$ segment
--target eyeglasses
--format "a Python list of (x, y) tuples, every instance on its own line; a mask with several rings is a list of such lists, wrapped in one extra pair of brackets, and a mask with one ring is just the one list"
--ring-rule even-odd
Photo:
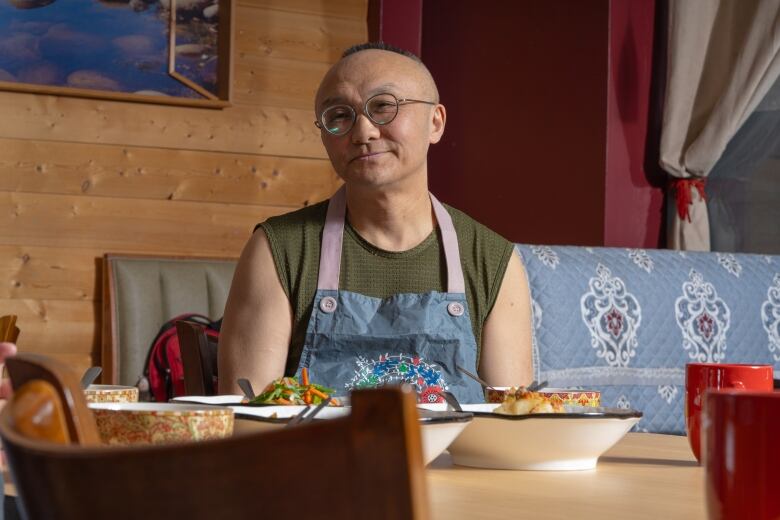
[[(434, 105), (438, 103), (427, 101), (407, 98), (399, 99), (389, 93), (380, 93), (369, 98), (364, 104), (363, 113), (374, 123), (378, 125), (386, 125), (393, 121), (397, 115), (401, 105), (412, 103), (421, 103)], [(349, 132), (353, 127), (357, 117), (355, 109), (351, 105), (341, 104), (328, 107), (322, 113), (319, 121), (314, 122), (316, 126), (335, 136), (342, 136)]]

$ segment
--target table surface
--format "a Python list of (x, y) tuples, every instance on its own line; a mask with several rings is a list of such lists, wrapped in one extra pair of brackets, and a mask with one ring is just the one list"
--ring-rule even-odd
[(536, 520), (561, 519), (676, 519), (696, 520), (706, 518), (703, 471), (695, 460), (685, 437), (644, 433), (629, 433), (615, 446), (601, 457), (595, 469), (583, 471), (517, 471), (478, 469), (454, 466), (446, 452), (432, 463), (426, 472), (432, 519), (510, 519), (523, 517)]
[[(522, 517), (536, 520), (639, 519), (678, 519), (693, 520), (706, 518), (702, 469), (694, 459), (686, 437), (643, 433), (629, 433), (614, 447), (602, 456), (594, 470), (578, 471), (520, 471), (477, 469), (453, 465), (446, 452), (429, 465), (426, 472), (431, 519), (510, 519)], [(15, 489), (6, 476), (5, 495), (15, 495)]]

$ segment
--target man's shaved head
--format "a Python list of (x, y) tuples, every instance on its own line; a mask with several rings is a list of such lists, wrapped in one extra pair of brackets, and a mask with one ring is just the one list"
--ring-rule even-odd
[(416, 55), (408, 51), (383, 42), (370, 42), (353, 46), (344, 51), (340, 60), (333, 65), (323, 79), (316, 97), (317, 101), (321, 101), (322, 87), (340, 73), (345, 67), (349, 68), (353, 61), (363, 61), (362, 58), (372, 54), (397, 62), (402, 67), (394, 69), (406, 76), (419, 86), (419, 94), (426, 100), (439, 103), (439, 94), (435, 82), (429, 70)]

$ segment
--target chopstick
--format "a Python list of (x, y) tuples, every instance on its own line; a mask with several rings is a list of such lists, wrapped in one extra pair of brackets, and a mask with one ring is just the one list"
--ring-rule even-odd
[(547, 386), (548, 382), (547, 380), (541, 381), (543, 382), (533, 381), (526, 389), (526, 391), (533, 392), (535, 392), (546, 386)]
[(305, 424), (309, 422), (325, 407), (330, 403), (332, 396), (329, 396), (312, 409), (310, 407), (306, 407), (297, 414), (287, 423), (286, 427), (295, 426), (301, 424)]
[(479, 383), (482, 387), (490, 389), (495, 391), (495, 388), (482, 379), (477, 375), (462, 367), (456, 364), (457, 369), (466, 375)]

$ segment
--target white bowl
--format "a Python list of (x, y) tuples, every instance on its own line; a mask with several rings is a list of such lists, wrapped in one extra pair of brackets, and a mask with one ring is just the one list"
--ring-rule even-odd
[[(434, 414), (425, 414), (420, 418), (421, 430), (421, 436), (424, 464), (428, 464), (441, 454), (466, 427), (471, 420), (471, 415), (450, 414), (438, 416)], [(269, 430), (282, 427), (293, 417), (306, 407), (303, 406), (281, 405), (277, 406), (231, 406), (237, 419), (250, 419), (252, 424), (241, 424), (247, 421), (238, 421), (235, 428), (238, 431), (248, 431)], [(325, 407), (319, 413), (314, 420), (323, 420), (347, 416), (350, 412), (350, 407)]]
[[(484, 468), (534, 470), (582, 470), (595, 468), (599, 457), (621, 439), (641, 419), (641, 412), (623, 409), (594, 407), (566, 406), (567, 413), (557, 414), (507, 415), (491, 413), (498, 405), (490, 403), (462, 405), (463, 410), (474, 413), (474, 418), (449, 447), (453, 462), (459, 465)], [(436, 411), (446, 409), (446, 405), (420, 405)]]

